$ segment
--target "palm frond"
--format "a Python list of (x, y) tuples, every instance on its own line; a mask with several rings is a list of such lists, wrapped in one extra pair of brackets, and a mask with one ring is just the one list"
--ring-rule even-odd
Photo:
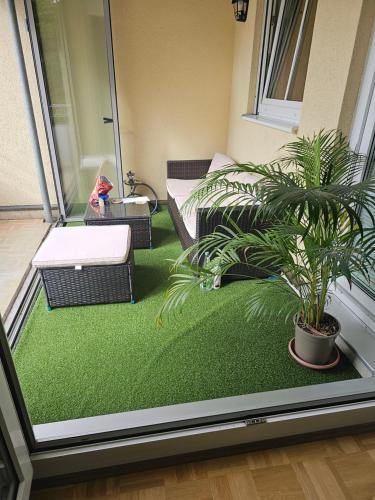
[(156, 322), (158, 326), (162, 326), (164, 316), (171, 311), (182, 307), (193, 290), (199, 287), (207, 278), (204, 274), (199, 275), (195, 274), (183, 274), (177, 273), (172, 275), (173, 283), (167, 291), (165, 295), (165, 298), (159, 311), (156, 318)]
[[(363, 224), (358, 214), (359, 210), (365, 210), (372, 218), (371, 211), (374, 207), (375, 179), (370, 179), (360, 182), (355, 182), (359, 170), (363, 168), (364, 157), (350, 151), (349, 144), (342, 134), (335, 131), (321, 132), (310, 139), (300, 138), (284, 147), (288, 155), (268, 165), (242, 164), (235, 164), (209, 174), (185, 203), (183, 209), (188, 211), (195, 207), (202, 206), (209, 207), (208, 216), (220, 209), (231, 215), (234, 207), (242, 206), (243, 210), (258, 204), (255, 217), (266, 220), (279, 219), (285, 216), (296, 216), (298, 221), (304, 218), (317, 225), (322, 216), (326, 226), (332, 221), (334, 225), (338, 225), (338, 213), (344, 209), (352, 226), (357, 225), (361, 229)], [(245, 173), (259, 175), (259, 180), (253, 184), (232, 181), (227, 179), (228, 174), (237, 175)]]
[[(274, 277), (275, 281), (259, 280), (251, 290), (246, 315), (263, 319), (269, 316), (290, 318), (298, 309), (312, 326), (318, 328), (323, 316), (324, 306), (331, 293), (332, 286), (340, 276), (345, 276), (350, 286), (355, 276), (360, 276), (368, 282), (375, 265), (375, 179), (358, 180), (366, 158), (351, 151), (347, 140), (340, 131), (319, 131), (310, 138), (302, 137), (284, 147), (284, 156), (266, 165), (249, 163), (229, 165), (223, 169), (209, 174), (187, 200), (183, 208), (187, 211), (208, 207), (207, 218), (219, 211), (222, 215), (222, 225), (181, 254), (174, 264), (174, 280), (162, 309), (163, 313), (183, 304), (190, 292), (212, 274), (210, 266), (190, 266), (188, 274), (179, 274), (179, 269), (186, 267), (186, 260), (191, 253), (200, 261), (215, 260), (215, 275), (229, 275), (235, 265), (240, 264)], [(246, 213), (261, 228), (250, 232), (242, 231), (237, 222)], [(244, 173), (258, 175), (258, 180), (253, 184), (242, 182)]]
[[(255, 280), (255, 286), (251, 286), (251, 294), (247, 301), (245, 313), (245, 318), (249, 321), (257, 320), (264, 323), (270, 320), (280, 319), (286, 322), (301, 310), (301, 302), (300, 298), (295, 292), (283, 279), (278, 282), (263, 280)], [(269, 314), (272, 309), (272, 315)]]

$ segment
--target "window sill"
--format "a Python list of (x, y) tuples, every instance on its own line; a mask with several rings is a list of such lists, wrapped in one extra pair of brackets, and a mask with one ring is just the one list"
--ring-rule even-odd
[(298, 129), (298, 124), (291, 122), (279, 119), (273, 118), (252, 114), (243, 114), (241, 119), (251, 122), (284, 131), (289, 133), (296, 134)]

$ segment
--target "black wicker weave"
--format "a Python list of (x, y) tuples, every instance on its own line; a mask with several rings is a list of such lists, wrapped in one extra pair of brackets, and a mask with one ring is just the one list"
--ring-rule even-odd
[(135, 204), (109, 204), (105, 206), (103, 215), (99, 213), (88, 203), (84, 218), (85, 225), (130, 225), (132, 234), (132, 244), (133, 248), (152, 248), (152, 226), (150, 209), (148, 204), (143, 204), (139, 205)]
[[(208, 216), (209, 208), (201, 208), (197, 209), (196, 236), (194, 240), (187, 230), (177, 206), (173, 198), (168, 193), (168, 206), (171, 217), (183, 248), (185, 250), (205, 236), (211, 234), (220, 226), (228, 226), (229, 222), (222, 212), (218, 211)], [(167, 162), (168, 172), (168, 178), (185, 179), (201, 178), (207, 173), (211, 160), (186, 160), (184, 161), (171, 161)], [(244, 211), (240, 208), (233, 210), (231, 217), (240, 228), (245, 232), (251, 232), (263, 228), (254, 221), (256, 208), (252, 207)], [(234, 266), (231, 270), (231, 275), (226, 276), (225, 280), (230, 280), (243, 279), (247, 277), (265, 277), (265, 274), (251, 267), (242, 264)], [(202, 255), (198, 258), (197, 253), (192, 253), (188, 256), (191, 263), (203, 264), (204, 256)], [(190, 172), (198, 172), (198, 177), (192, 177)]]
[(180, 179), (196, 179), (203, 178), (207, 173), (211, 162), (210, 158), (205, 160), (185, 160), (167, 161), (167, 178)]
[(130, 250), (128, 259), (124, 264), (108, 265), (83, 266), (79, 271), (73, 267), (66, 267), (44, 268), (39, 269), (46, 294), (49, 308), (68, 306), (125, 302), (135, 302), (133, 287), (134, 265), (133, 250)]
[(132, 217), (130, 218), (109, 219), (101, 220), (100, 219), (94, 220), (85, 220), (85, 224), (90, 226), (95, 225), (118, 225), (125, 224), (131, 226), (131, 231), (133, 244), (133, 248), (139, 249), (140, 248), (152, 248), (152, 238), (151, 217), (139, 218)]

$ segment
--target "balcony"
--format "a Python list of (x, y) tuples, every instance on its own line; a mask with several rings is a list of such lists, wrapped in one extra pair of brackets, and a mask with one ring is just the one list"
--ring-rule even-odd
[[(177, 9), (170, 0), (146, 6), (136, 1), (51, 2), (25, 1), (31, 36), (20, 30), (37, 131), (36, 137), (42, 160), (39, 167), (45, 178), (46, 190), (41, 189), (53, 205), (53, 224), (48, 224), (41, 218), (39, 190), (20, 87), (4, 81), (18, 112), (8, 111), (2, 148), (4, 173), (15, 188), (2, 191), (0, 219), (0, 310), (5, 320), (15, 367), (36, 442), (41, 450), (52, 440), (72, 444), (85, 440), (130, 436), (191, 426), (231, 421), (240, 417), (246, 421), (305, 408), (314, 411), (334, 403), (366, 399), (373, 389), (374, 359), (372, 297), (358, 285), (357, 296), (340, 285), (330, 306), (344, 318), (343, 332), (337, 344), (342, 354), (340, 364), (331, 370), (310, 370), (293, 361), (287, 346), (294, 333), (293, 320), (282, 321), (271, 313), (268, 321), (244, 317), (248, 297), (255, 292), (256, 283), (251, 280), (230, 281), (215, 291), (194, 290), (182, 310), (167, 316), (161, 329), (155, 322), (170, 284), (170, 265), (181, 254), (181, 242), (167, 207), (167, 160), (211, 159), (216, 151), (229, 154), (239, 163), (267, 164), (278, 155), (279, 147), (303, 135), (312, 135), (324, 127), (342, 129), (366, 155), (372, 151), (361, 126), (361, 138), (351, 134), (349, 125), (359, 120), (361, 97), (356, 101), (353, 95), (362, 95), (367, 49), (371, 49), (369, 28), (365, 22), (368, 5), (351, 5), (349, 10), (326, 3), (328, 13), (314, 6), (299, 13), (289, 63), (303, 54), (302, 67), (288, 68), (288, 89), (298, 76), (298, 103), (290, 106), (294, 126), (280, 126), (280, 117), (269, 127), (259, 118), (263, 109), (269, 113), (275, 99), (278, 113), (283, 113), (287, 99), (276, 99), (278, 83), (270, 62), (266, 68), (276, 95), (267, 96), (265, 75), (260, 78), (260, 44), (264, 20), (263, 2), (254, 2), (246, 23), (234, 25), (230, 2), (213, 0), (188, 2)], [(49, 308), (41, 277), (29, 263), (51, 228), (83, 226), (84, 213), (98, 174), (106, 174), (113, 183), (111, 198), (120, 199), (129, 194), (123, 184), (125, 174), (129, 169), (158, 192), (161, 209), (152, 217), (152, 248), (134, 248), (136, 302)], [(7, 70), (18, 83), (19, 75), (12, 59)], [(309, 49), (299, 53), (297, 40), (309, 40)], [(39, 208), (34, 219), (25, 215), (30, 206)], [(23, 218), (16, 219), (18, 206), (23, 206)], [(257, 96), (262, 88), (264, 108)], [(277, 46), (277, 35), (268, 42)]]

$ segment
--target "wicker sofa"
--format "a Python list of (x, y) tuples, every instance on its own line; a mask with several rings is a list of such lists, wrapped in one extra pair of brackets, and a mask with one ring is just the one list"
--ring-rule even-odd
[[(195, 209), (188, 215), (181, 210), (181, 206), (187, 197), (187, 191), (191, 192), (205, 176), (209, 170), (212, 160), (206, 159), (204, 160), (180, 160), (167, 162), (167, 179), (168, 207), (176, 231), (179, 237), (183, 249), (186, 249), (207, 235), (211, 234), (219, 225), (223, 226), (229, 223), (219, 210), (209, 216), (208, 215), (209, 208), (199, 208)], [(243, 231), (249, 232), (262, 228), (254, 222), (255, 210), (254, 208), (244, 211), (240, 208), (232, 213), (232, 217)], [(254, 269), (244, 265), (239, 265), (232, 268), (231, 275), (228, 279), (242, 279), (246, 277), (264, 277), (264, 274)], [(199, 257), (195, 254), (191, 253), (188, 259), (193, 263), (202, 264), (204, 256)], [(180, 186), (183, 186), (181, 197), (178, 191)]]

